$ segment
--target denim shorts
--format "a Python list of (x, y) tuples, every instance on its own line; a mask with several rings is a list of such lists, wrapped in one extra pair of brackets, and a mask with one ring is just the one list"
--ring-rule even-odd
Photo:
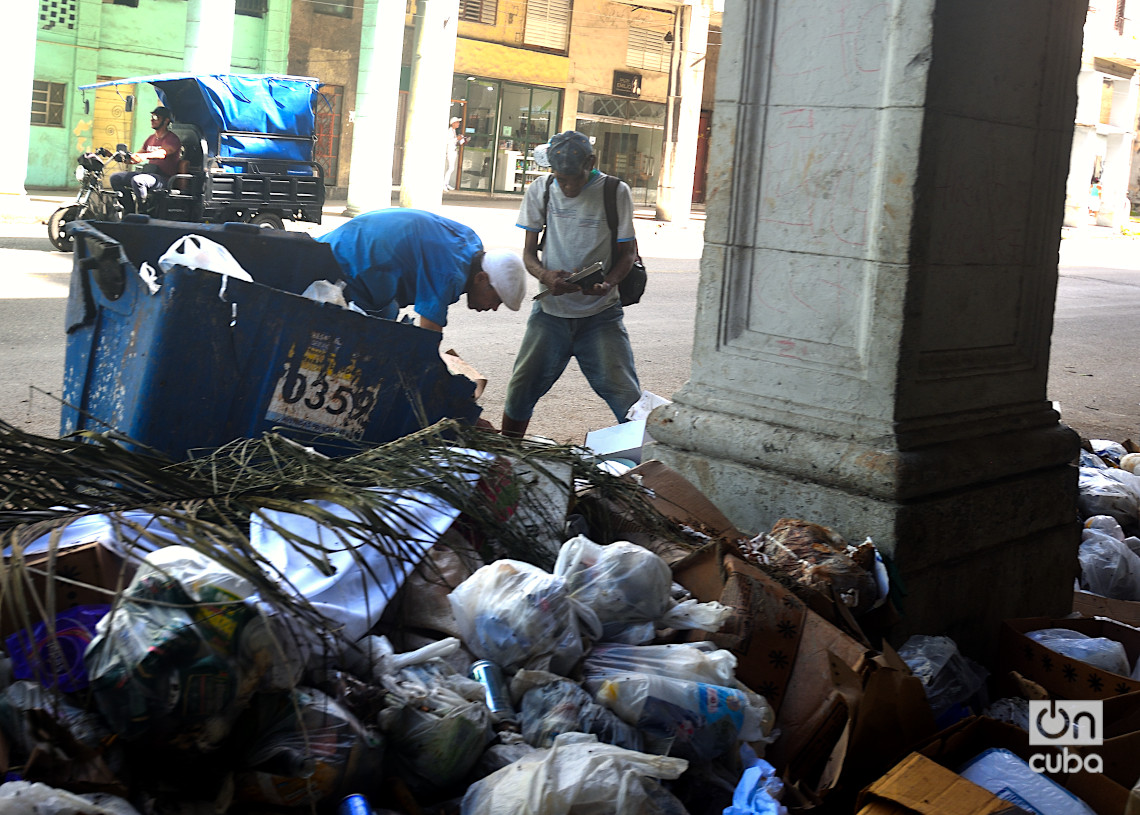
[(538, 401), (547, 394), (565, 370), (571, 358), (575, 358), (591, 387), (608, 405), (619, 422), (624, 422), (626, 412), (640, 398), (641, 392), (628, 335), (623, 322), (623, 310), (619, 303), (590, 317), (570, 318), (552, 316), (543, 311), (540, 303), (535, 303), (528, 321), (526, 330), (507, 390), (504, 414), (517, 421), (529, 421)]

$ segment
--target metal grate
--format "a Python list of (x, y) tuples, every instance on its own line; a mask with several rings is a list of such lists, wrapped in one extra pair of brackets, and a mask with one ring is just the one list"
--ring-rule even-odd
[(235, 5), (235, 14), (263, 17), (268, 9), (268, 0), (236, 0)]

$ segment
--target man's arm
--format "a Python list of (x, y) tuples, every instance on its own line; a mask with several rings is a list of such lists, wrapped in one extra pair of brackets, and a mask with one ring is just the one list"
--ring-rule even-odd
[(417, 315), (418, 319), (417, 325), (420, 327), (442, 333), (443, 329), (443, 326), (421, 315)]
[(588, 289), (583, 290), (584, 294), (595, 296), (603, 296), (618, 286), (627, 275), (632, 267), (634, 259), (633, 247), (634, 240), (617, 243), (617, 256), (602, 282), (596, 284)]

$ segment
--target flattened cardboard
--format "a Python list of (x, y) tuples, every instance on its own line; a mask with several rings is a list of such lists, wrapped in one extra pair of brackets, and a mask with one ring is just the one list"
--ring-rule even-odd
[(472, 399), (478, 400), (483, 393), (489, 380), (460, 357), (457, 351), (450, 349), (445, 351), (441, 349), (440, 355), (450, 373), (456, 375), (462, 375), (474, 383), (475, 389)]
[(1107, 617), (1122, 623), (1133, 626), (1140, 626), (1140, 602), (1111, 599), (1083, 591), (1074, 592), (1073, 611), (1087, 617)]
[[(133, 573), (133, 567), (126, 565), (116, 553), (95, 541), (59, 549), (55, 558), (53, 587), (55, 595), (54, 614), (82, 605), (110, 604), (115, 591), (126, 587)], [(31, 624), (43, 621), (33, 594), (46, 606), (48, 578), (31, 570), (48, 571), (51, 553), (41, 552), (26, 557), (24, 562), (31, 585), (22, 585)], [(13, 569), (5, 577), (5, 594), (0, 610), (0, 641), (26, 625), (26, 621), (16, 615), (13, 594), (14, 587), (7, 584), (7, 577), (16, 578), (17, 571)], [(7, 572), (12, 561), (11, 557), (5, 559), (4, 568)]]
[(1140, 681), (1106, 671), (1049, 649), (1026, 636), (1029, 632), (1049, 628), (1063, 628), (1081, 632), (1091, 637), (1105, 637), (1119, 641), (1124, 646), (1130, 665), (1134, 665), (1140, 656), (1140, 630), (1110, 620), (1085, 618), (1053, 619), (1041, 617), (1006, 620), (1002, 626), (1000, 643), (1002, 672), (1015, 671), (1041, 686), (1055, 697), (1065, 699), (1105, 699), (1140, 690)]
[(912, 753), (884, 776), (860, 793), (858, 803), (860, 815), (1024, 815), (1021, 810), (919, 753)]
[(705, 495), (683, 476), (660, 461), (652, 460), (641, 463), (622, 477), (629, 479), (635, 478), (651, 492), (650, 501), (658, 511), (675, 522), (689, 526), (702, 533), (731, 540), (742, 539), (748, 537), (736, 528), (732, 523)]

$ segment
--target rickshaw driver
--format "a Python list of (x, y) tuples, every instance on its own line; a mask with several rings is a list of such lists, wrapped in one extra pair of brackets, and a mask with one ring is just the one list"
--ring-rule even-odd
[(373, 316), (396, 320), (401, 307), (414, 306), (420, 327), (441, 332), (447, 321), (447, 309), (465, 294), (468, 308), (479, 311), (496, 311), (501, 304), (517, 312), (525, 293), (527, 274), (520, 255), (508, 250), (483, 251), (483, 244), (475, 232), (465, 225), (430, 212), (404, 208), (389, 208), (362, 214), (316, 240), (329, 244), (346, 280), (345, 297)]
[[(155, 132), (145, 140), (141, 150), (130, 155), (130, 163), (135, 164), (148, 161), (140, 170), (117, 172), (110, 177), (111, 187), (121, 195), (125, 213), (136, 212), (136, 200), (140, 211), (144, 207), (149, 191), (165, 189), (170, 177), (176, 174), (181, 152), (180, 138), (169, 129), (169, 124), (174, 120), (170, 110), (164, 106), (158, 106), (151, 112), (150, 123)], [(127, 193), (128, 184), (133, 195)]]

